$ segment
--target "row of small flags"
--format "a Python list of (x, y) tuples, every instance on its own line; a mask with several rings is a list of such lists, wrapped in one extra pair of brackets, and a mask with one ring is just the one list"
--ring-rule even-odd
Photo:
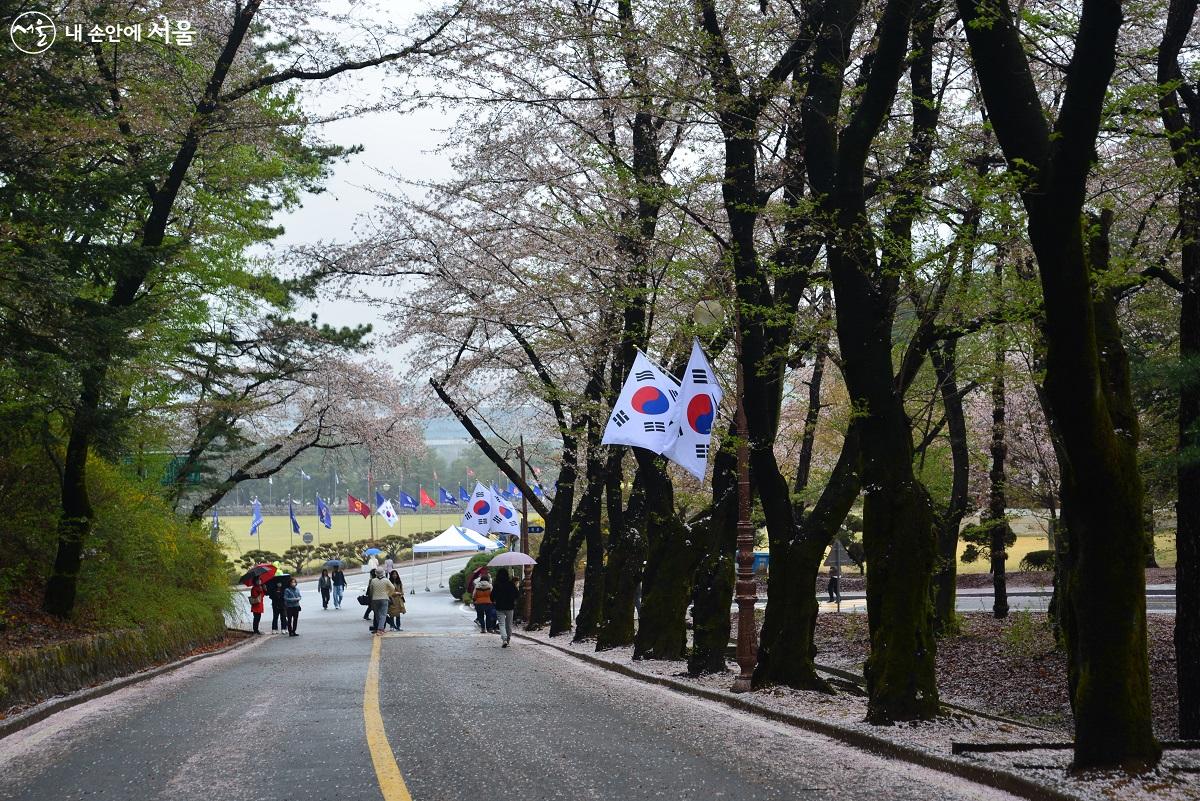
[[(506, 534), (519, 534), (519, 521), (512, 506), (504, 502), (522, 497), (520, 491), (510, 482), (508, 492), (499, 492), (493, 482), (490, 489), (477, 482), (474, 493), (470, 493), (460, 484), (457, 500), (443, 487), (439, 487), (442, 502), (457, 506), (459, 499), (470, 504), (464, 514), (464, 525), (482, 533), (499, 532)], [(391, 527), (398, 521), (398, 515), (390, 499), (377, 490), (375, 501), (376, 511)], [(416, 510), (420, 504), (435, 508), (437, 504), (421, 487), (419, 491), (419, 500), (400, 490), (398, 501), (401, 507)], [(369, 518), (371, 511), (367, 503), (347, 492), (347, 511)], [(332, 516), (328, 504), (317, 494), (316, 508), (319, 521), (328, 529), (332, 528)], [(255, 535), (263, 522), (261, 503), (256, 498), (252, 505), (251, 536)], [(289, 499), (289, 518), (294, 533), (300, 533), (301, 528), (296, 516), (293, 500)], [(218, 513), (214, 507), (212, 525), (215, 530), (218, 526)], [(541, 496), (540, 487), (535, 487), (532, 492)]]
[(706, 473), (712, 429), (723, 394), (699, 342), (695, 339), (683, 381), (679, 382), (639, 351), (612, 412), (602, 439), (602, 444), (641, 447), (665, 456), (702, 481)]
[[(421, 504), (434, 509), (439, 503), (457, 506), (460, 501), (465, 502), (470, 500), (471, 496), (464, 486), (459, 484), (457, 497), (444, 487), (439, 486), (439, 499), (435, 502), (423, 488), (419, 488), (419, 497), (416, 498), (400, 490), (397, 500), (400, 507), (417, 510)], [(506, 490), (500, 490), (493, 481), (490, 488), (496, 496), (509, 500), (519, 500), (522, 496), (520, 490), (510, 481)], [(545, 492), (535, 478), (531, 492), (536, 496), (544, 498)], [(300, 468), (299, 472), (303, 480), (311, 480), (311, 476)], [(474, 470), (469, 468), (465, 471), (470, 478), (475, 476)], [(335, 470), (334, 475), (335, 486), (340, 483), (340, 478)], [(268, 482), (273, 485), (273, 476), (268, 476)], [(437, 480), (436, 470), (433, 475)], [(539, 472), (535, 467), (535, 474)]]

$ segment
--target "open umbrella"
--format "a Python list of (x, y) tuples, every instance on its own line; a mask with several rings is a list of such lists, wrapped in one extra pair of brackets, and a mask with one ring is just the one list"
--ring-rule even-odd
[(365, 549), (364, 554), (369, 556), (373, 555), (377, 555), (381, 553), (381, 550), (378, 548), (372, 548)]
[(239, 579), (239, 583), (243, 584), (247, 586), (252, 586), (254, 578), (259, 577), (262, 583), (265, 583), (275, 576), (278, 568), (274, 565), (265, 563), (261, 563), (252, 567)]
[(526, 554), (518, 552), (505, 552), (488, 561), (488, 567), (536, 565), (536, 560)]
[(324, 563), (324, 567), (329, 568), (339, 568), (343, 566), (342, 560), (338, 559), (329, 559)]

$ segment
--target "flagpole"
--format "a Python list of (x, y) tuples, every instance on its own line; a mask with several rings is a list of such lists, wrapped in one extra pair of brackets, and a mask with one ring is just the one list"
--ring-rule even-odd
[(291, 523), (291, 519), (294, 514), (293, 498), (289, 493), (289, 521), (288, 525), (289, 535), (289, 547), (294, 547), (294, 528)]
[[(371, 456), (368, 452), (368, 466), (367, 481), (368, 487), (367, 496), (368, 508), (371, 509), (370, 504), (375, 504), (375, 499), (372, 491)], [(369, 534), (372, 547), (375, 545), (375, 511), (372, 511), (370, 515)]]

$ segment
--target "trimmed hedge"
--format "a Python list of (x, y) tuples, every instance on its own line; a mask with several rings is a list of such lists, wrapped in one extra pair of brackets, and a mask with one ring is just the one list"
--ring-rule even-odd
[(193, 649), (220, 640), (226, 633), (224, 620), (219, 616), (147, 626), (141, 629), (109, 631), (44, 646), (15, 649), (0, 653), (0, 710), (21, 704), (33, 704), (55, 695), (68, 693), (179, 658)]

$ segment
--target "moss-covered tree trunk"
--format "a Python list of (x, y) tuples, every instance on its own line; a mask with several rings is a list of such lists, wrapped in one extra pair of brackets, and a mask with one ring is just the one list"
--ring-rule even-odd
[[(726, 668), (726, 653), (731, 631), (731, 606), (734, 594), (737, 505), (737, 474), (736, 455), (732, 448), (722, 446), (714, 456), (712, 506), (692, 524), (693, 536), (697, 539), (702, 555), (693, 580), (693, 646), (688, 655), (688, 671), (690, 675), (724, 672)], [(736, 435), (736, 428), (731, 428), (730, 435)]]
[(635, 476), (627, 507), (622, 508), (621, 470), (609, 471), (606, 494), (609, 517), (609, 535), (606, 553), (606, 576), (603, 605), (603, 622), (596, 637), (596, 650), (600, 651), (633, 644), (635, 635), (635, 605), (642, 574), (646, 547), (644, 533), (646, 514), (646, 495), (639, 469)]
[(686, 612), (691, 599), (692, 580), (701, 552), (688, 528), (680, 519), (675, 509), (673, 488), (662, 461), (648, 454), (644, 456), (639, 452), (639, 463), (644, 462), (648, 507), (646, 519), (647, 548), (641, 607), (634, 645), (634, 658), (678, 660), (686, 656)]
[(604, 484), (604, 455), (598, 448), (589, 451), (586, 473), (587, 484), (575, 514), (576, 536), (585, 543), (586, 553), (583, 595), (575, 622), (575, 641), (594, 637), (600, 623), (604, 585), (603, 542), (601, 528), (601, 518)]
[(1045, 313), (1046, 373), (1044, 388), (1061, 443), (1066, 556), (1065, 582), (1061, 597), (1071, 693), (1076, 724), (1075, 766), (1141, 768), (1156, 764), (1162, 754), (1152, 732), (1146, 641), (1142, 488), (1136, 461), (1136, 420), (1128, 390), (1127, 364), (1114, 317), (1093, 306), (1092, 262), (1083, 244), (1083, 206), (1108, 84), (1114, 69), (1118, 35), (1123, 19), (1119, 0), (1084, 0), (1071, 64), (1088, 66), (1070, 70), (1059, 117), (1053, 124), (1046, 117), (1009, 3), (958, 0), (977, 77), (996, 135), (1011, 170), (1023, 177), (1020, 194), (1028, 216), (1029, 239), (1037, 260)]
[(814, 634), (818, 605), (814, 589), (822, 557), (859, 493), (860, 446), (856, 426), (852, 426), (843, 443), (839, 459), (819, 499), (810, 512), (802, 517), (790, 539), (780, 536), (778, 528), (769, 531), (771, 550), (771, 566), (768, 603), (763, 623), (753, 683), (756, 688), (779, 684), (802, 689), (829, 690), (828, 684), (817, 675), (814, 664), (815, 654)]

